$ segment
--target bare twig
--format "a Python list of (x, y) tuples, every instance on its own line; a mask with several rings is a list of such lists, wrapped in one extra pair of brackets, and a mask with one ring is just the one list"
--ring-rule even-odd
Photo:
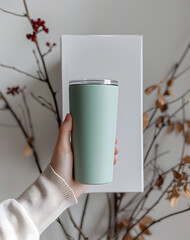
[(39, 71), (38, 71), (40, 75), (41, 75), (45, 82), (46, 79), (43, 73), (40, 65), (39, 60), (38, 58), (35, 50), (33, 50), (33, 53), (38, 67)]
[(24, 105), (26, 110), (28, 120), (29, 124), (30, 132), (30, 136), (33, 136), (34, 137), (33, 125), (32, 122), (30, 110), (28, 106), (27, 100), (24, 92), (25, 86), (21, 91)]
[(0, 64), (1, 67), (11, 69), (18, 72), (27, 76), (35, 79), (39, 81), (45, 82), (46, 81), (38, 77), (24, 71), (17, 68), (16, 67), (3, 64)]
[(44, 57), (52, 51), (52, 47), (50, 47), (47, 52), (45, 52), (42, 56)]
[(68, 240), (74, 240), (74, 238), (70, 235), (69, 235), (64, 226), (60, 218), (57, 218), (56, 220), (60, 225), (62, 228), (64, 233)]
[[(86, 197), (86, 198), (83, 210), (82, 217), (81, 218), (80, 229), (82, 229), (85, 215), (88, 203), (89, 199), (89, 195), (90, 197), (89, 192)], [(79, 232), (78, 240), (80, 240), (81, 236), (81, 232)]]
[(175, 79), (179, 78), (181, 76), (189, 70), (190, 70), (190, 66), (187, 67), (180, 72), (180, 73), (175, 76)]
[[(38, 96), (38, 98), (42, 100), (46, 103), (53, 109), (53, 108), (52, 104), (43, 97), (42, 96)], [(54, 111), (55, 111), (55, 110), (54, 109)]]
[(139, 239), (138, 238), (139, 236), (152, 226), (157, 223), (162, 221), (163, 220), (176, 215), (186, 212), (190, 210), (189, 206), (188, 208), (171, 214), (169, 214), (159, 219), (155, 220), (149, 225), (140, 232), (133, 240)]
[(40, 104), (44, 107), (53, 112), (54, 113), (56, 113), (56, 111), (51, 107), (45, 103), (40, 100), (42, 99), (40, 99), (33, 94), (35, 93), (30, 92), (32, 93), (30, 93), (33, 98)]
[(13, 15), (17, 16), (18, 17), (26, 17), (26, 14), (20, 14), (6, 10), (2, 8), (0, 8), (0, 11)]
[[(2, 98), (6, 104), (10, 112), (18, 124), (23, 134), (26, 139), (26, 142), (30, 136), (27, 133), (22, 123), (13, 109), (9, 103), (6, 98), (1, 91), (0, 94), (2, 97)], [(37, 153), (33, 144), (31, 143), (33, 142), (28, 142), (28, 145), (33, 149), (33, 153), (36, 164), (40, 173), (42, 173), (42, 171), (41, 167), (39, 163), (39, 159)]]
[(26, 117), (26, 113), (22, 105), (19, 105), (20, 109), (21, 109), (22, 115), (23, 126), (24, 126), (28, 136), (29, 136), (29, 128), (28, 123)]
[[(131, 226), (129, 225), (125, 234), (125, 237), (128, 233), (128, 232), (132, 230), (141, 220), (142, 219), (157, 205), (166, 193), (172, 184), (173, 182), (173, 180), (172, 180), (167, 187), (160, 196), (151, 206), (152, 207), (149, 207), (145, 213), (135, 222), (135, 224)], [(152, 189), (152, 188), (153, 187), (149, 188)], [(150, 189), (149, 192), (150, 194)]]
[[(157, 155), (157, 158), (161, 157), (169, 153), (170, 153), (170, 151), (166, 151)], [(144, 169), (147, 168), (148, 165), (151, 164), (152, 161), (154, 161), (155, 157), (150, 160), (149, 161), (149, 162), (144, 165)]]
[(79, 228), (81, 227), (78, 227), (74, 220), (74, 218), (72, 216), (70, 209), (67, 210), (67, 211), (72, 222), (74, 226), (81, 234), (84, 240), (88, 240), (88, 239), (81, 229)]

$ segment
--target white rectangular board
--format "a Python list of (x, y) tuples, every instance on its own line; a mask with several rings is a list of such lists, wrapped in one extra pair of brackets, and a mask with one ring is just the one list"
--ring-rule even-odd
[(117, 155), (118, 161), (114, 168), (113, 182), (107, 184), (91, 186), (86, 192), (142, 192), (144, 189), (143, 162), (143, 120), (142, 122), (143, 110), (142, 92), (143, 84), (143, 45), (143, 38), (139, 35), (63, 35), (61, 39), (62, 78), (62, 120), (69, 111), (69, 93), (68, 89), (70, 80), (87, 79), (112, 79), (118, 81), (119, 88), (118, 111), (117, 127), (116, 134), (118, 141), (119, 154)]

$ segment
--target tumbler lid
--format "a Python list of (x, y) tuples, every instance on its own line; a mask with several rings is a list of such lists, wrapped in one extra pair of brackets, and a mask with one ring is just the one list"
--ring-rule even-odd
[(82, 79), (80, 80), (73, 80), (69, 81), (69, 86), (74, 85), (83, 85), (81, 84), (90, 85), (113, 85), (118, 86), (118, 81), (114, 80), (106, 79)]

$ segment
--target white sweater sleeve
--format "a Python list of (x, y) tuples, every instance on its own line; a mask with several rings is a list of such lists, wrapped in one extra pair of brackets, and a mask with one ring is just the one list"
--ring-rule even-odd
[(79, 202), (75, 196), (74, 193), (65, 180), (58, 175), (51, 166), (49, 163), (46, 168), (32, 185), (27, 188), (17, 199), (9, 199), (4, 201), (0, 203), (0, 240), (38, 240), (41, 233), (66, 209), (72, 205)]

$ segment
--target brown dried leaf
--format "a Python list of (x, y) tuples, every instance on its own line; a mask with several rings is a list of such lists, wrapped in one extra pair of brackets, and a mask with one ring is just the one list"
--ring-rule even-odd
[(128, 233), (124, 238), (123, 240), (133, 240), (133, 237)]
[(33, 149), (27, 144), (29, 143), (27, 143), (24, 148), (23, 154), (25, 155), (23, 156), (28, 156), (32, 154), (33, 153)]
[(169, 135), (172, 131), (173, 133), (174, 127), (174, 123), (169, 123), (167, 130), (167, 132)]
[(175, 186), (172, 191), (172, 197), (174, 197), (178, 198), (180, 195), (177, 189), (176, 188)]
[(160, 122), (161, 123), (163, 123), (164, 119), (164, 116), (159, 116), (156, 121), (155, 125), (157, 126), (155, 127), (159, 127)]
[(174, 178), (179, 179), (181, 178), (181, 174), (174, 170), (173, 171)]
[(150, 93), (158, 87), (158, 85), (153, 85), (145, 89), (145, 94), (149, 95)]
[(143, 113), (143, 131), (146, 129), (149, 123), (150, 116), (146, 113)]
[(159, 101), (157, 100), (156, 99), (156, 103), (155, 103), (157, 108), (158, 108), (162, 111), (160, 112), (165, 112), (168, 108), (167, 104), (161, 105)]
[(187, 132), (186, 132), (185, 136), (185, 140), (186, 144), (190, 144), (190, 131), (189, 131)]
[(160, 176), (157, 181), (156, 184), (156, 185), (160, 190), (164, 182), (164, 177), (162, 176)]
[(34, 137), (32, 136), (30, 137), (28, 137), (27, 140), (28, 143), (32, 143), (34, 141)]
[(169, 201), (171, 200), (173, 196), (172, 195), (168, 195), (166, 198), (166, 200), (170, 200)]
[(118, 224), (118, 229), (120, 230), (128, 225), (129, 219), (124, 219), (123, 221)]
[[(142, 231), (147, 227), (146, 225), (139, 223), (139, 226)], [(147, 228), (143, 233), (143, 234), (150, 235), (151, 235), (151, 233)]]
[(186, 172), (182, 172), (182, 180), (187, 180), (188, 178), (187, 173)]
[(186, 123), (189, 128), (190, 128), (190, 121), (187, 121)]
[(158, 88), (157, 96), (158, 100), (162, 106), (163, 105), (166, 104), (166, 100), (164, 96), (161, 94), (160, 89), (160, 85)]
[(140, 223), (146, 225), (146, 224), (150, 224), (155, 221), (151, 218), (152, 217), (147, 216), (143, 217), (140, 221)]
[(190, 192), (187, 188), (187, 184), (186, 183), (183, 189), (183, 194), (186, 198), (190, 198)]
[(170, 199), (170, 203), (172, 207), (173, 207), (177, 206), (178, 200), (178, 198), (177, 197), (173, 197)]
[(177, 184), (178, 187), (183, 186), (185, 184), (183, 183), (179, 180)]
[(180, 160), (185, 163), (190, 163), (190, 156), (187, 156), (187, 155)]
[(142, 234), (136, 239), (139, 240), (144, 240), (145, 239), (143, 235)]
[(173, 85), (175, 79), (174, 78), (170, 79), (167, 83), (168, 88), (169, 87)]
[(177, 123), (176, 126), (176, 132), (179, 133), (184, 130), (184, 124), (180, 123)]
[(167, 89), (164, 94), (165, 95), (166, 95), (169, 96), (167, 95), (174, 97), (175, 97), (175, 95), (171, 90)]

